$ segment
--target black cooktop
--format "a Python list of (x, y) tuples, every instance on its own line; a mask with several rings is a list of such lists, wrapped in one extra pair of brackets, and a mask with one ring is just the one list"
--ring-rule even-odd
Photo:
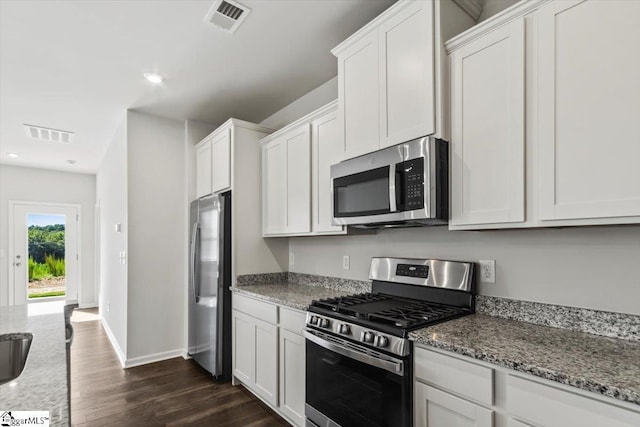
[(390, 328), (403, 333), (471, 313), (468, 309), (430, 302), (406, 298), (379, 293), (364, 293), (340, 297), (313, 301), (309, 310), (315, 312), (327, 314), (336, 317), (388, 330)]

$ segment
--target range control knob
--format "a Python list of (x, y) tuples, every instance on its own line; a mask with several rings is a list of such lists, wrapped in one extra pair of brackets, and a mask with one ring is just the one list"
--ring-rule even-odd
[(312, 325), (318, 325), (319, 318), (317, 316), (313, 316), (313, 314), (310, 318), (309, 323)]
[(364, 331), (361, 337), (361, 341), (365, 342), (366, 343), (373, 343), (374, 339), (374, 335), (372, 332), (368, 331), (365, 332)]
[(339, 333), (345, 335), (349, 335), (351, 332), (349, 325), (345, 324), (341, 324), (339, 327)]
[(321, 318), (319, 321), (319, 326), (324, 328), (328, 328), (330, 324), (329, 320)]
[(375, 337), (375, 341), (374, 345), (377, 347), (384, 347), (388, 346), (389, 342), (388, 338), (380, 335)]

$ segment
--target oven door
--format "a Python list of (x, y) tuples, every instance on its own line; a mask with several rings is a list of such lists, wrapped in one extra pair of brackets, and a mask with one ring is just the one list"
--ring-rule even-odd
[(374, 351), (336, 336), (312, 329), (305, 331), (306, 343), (306, 411), (307, 426), (338, 427), (359, 427), (364, 426), (379, 427), (407, 427), (412, 425), (412, 368), (411, 357), (398, 358)]

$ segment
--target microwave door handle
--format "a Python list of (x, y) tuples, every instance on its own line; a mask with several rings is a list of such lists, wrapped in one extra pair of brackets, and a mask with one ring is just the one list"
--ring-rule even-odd
[(396, 201), (396, 184), (395, 186), (396, 164), (394, 163), (389, 166), (389, 200), (390, 212), (394, 212), (397, 210)]

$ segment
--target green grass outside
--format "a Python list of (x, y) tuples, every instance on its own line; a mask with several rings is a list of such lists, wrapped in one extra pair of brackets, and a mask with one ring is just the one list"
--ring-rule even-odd
[(61, 296), (65, 296), (65, 291), (50, 291), (52, 292), (32, 293), (28, 294), (29, 299), (30, 298), (37, 298), (50, 297)]
[(65, 275), (65, 260), (63, 259), (56, 258), (50, 255), (46, 255), (44, 263), (38, 263), (30, 256), (28, 260), (28, 264), (29, 282), (40, 280), (44, 278), (55, 277), (61, 277)]

